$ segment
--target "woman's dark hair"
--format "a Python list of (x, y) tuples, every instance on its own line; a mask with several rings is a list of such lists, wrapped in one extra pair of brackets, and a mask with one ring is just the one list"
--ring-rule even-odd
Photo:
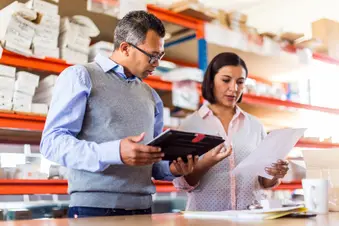
[[(246, 65), (243, 59), (240, 58), (237, 54), (230, 52), (225, 52), (219, 54), (213, 58), (211, 62), (209, 64), (204, 76), (204, 79), (202, 85), (202, 92), (203, 98), (207, 100), (209, 103), (213, 104), (216, 102), (213, 90), (214, 90), (214, 80), (215, 76), (220, 69), (221, 68), (225, 66), (242, 66), (244, 69), (246, 73), (246, 79), (248, 74), (248, 70)], [(240, 103), (242, 99), (242, 95), (238, 101), (238, 103)]]

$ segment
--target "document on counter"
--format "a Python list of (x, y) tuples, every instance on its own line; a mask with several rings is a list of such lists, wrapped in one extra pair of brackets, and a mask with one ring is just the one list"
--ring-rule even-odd
[(242, 174), (247, 175), (251, 174), (261, 176), (272, 180), (272, 176), (268, 175), (265, 171), (265, 167), (270, 167), (272, 163), (276, 163), (280, 159), (284, 159), (303, 135), (306, 130), (305, 128), (299, 128), (297, 129), (281, 129), (270, 132), (267, 136), (251, 154), (237, 165), (236, 168), (231, 171), (233, 175), (237, 175)]

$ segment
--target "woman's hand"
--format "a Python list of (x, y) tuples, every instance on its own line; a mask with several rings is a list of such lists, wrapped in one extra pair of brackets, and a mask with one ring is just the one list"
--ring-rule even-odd
[(266, 173), (272, 176), (276, 179), (280, 179), (284, 177), (287, 173), (289, 169), (288, 166), (289, 163), (286, 161), (282, 160), (278, 160), (277, 163), (273, 163), (272, 166), (273, 167), (269, 167), (265, 168)]
[(259, 180), (264, 188), (270, 188), (276, 185), (279, 181), (279, 179), (282, 179), (287, 173), (289, 169), (288, 166), (289, 163), (286, 161), (282, 160), (278, 160), (277, 163), (273, 163), (272, 166), (273, 167), (269, 167), (265, 168), (266, 173), (274, 177), (272, 179), (262, 178), (264, 177), (259, 177)]
[(220, 144), (220, 145), (206, 153), (205, 154), (202, 159), (203, 162), (209, 166), (212, 166), (216, 164), (226, 158), (232, 154), (232, 149), (231, 145), (226, 151), (226, 147), (225, 149), (224, 144)]

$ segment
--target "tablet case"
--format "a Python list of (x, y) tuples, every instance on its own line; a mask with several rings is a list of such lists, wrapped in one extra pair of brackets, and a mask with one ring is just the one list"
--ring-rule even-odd
[(200, 156), (224, 142), (224, 138), (216, 136), (197, 133), (179, 131), (170, 129), (168, 129), (157, 137), (147, 145), (152, 146), (160, 147), (165, 154), (163, 160), (168, 160), (170, 161), (177, 160), (178, 157), (181, 157), (187, 163), (187, 155), (192, 154), (192, 157), (196, 155)]

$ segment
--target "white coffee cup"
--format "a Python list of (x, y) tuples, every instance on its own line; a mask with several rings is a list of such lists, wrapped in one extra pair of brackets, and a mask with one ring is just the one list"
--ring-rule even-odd
[(304, 197), (305, 205), (308, 210), (308, 211), (313, 212), (319, 214), (327, 214), (329, 210), (328, 203), (328, 180), (324, 179), (303, 179), (302, 182), (303, 189), (304, 193)]

